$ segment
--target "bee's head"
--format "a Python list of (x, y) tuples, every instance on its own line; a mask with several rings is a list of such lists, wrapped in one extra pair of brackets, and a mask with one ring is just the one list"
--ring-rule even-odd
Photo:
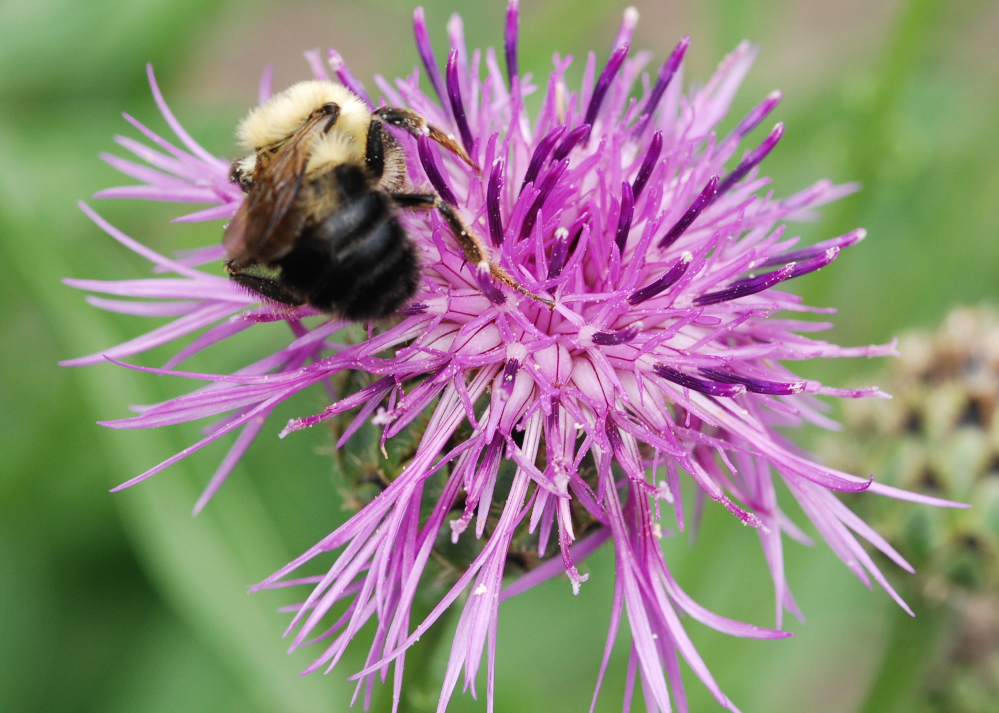
[(344, 125), (344, 129), (351, 135), (360, 129), (366, 132), (370, 117), (368, 110), (362, 101), (341, 85), (325, 81), (310, 80), (300, 82), (273, 96), (250, 112), (240, 123), (236, 131), (239, 144), (246, 149), (257, 151), (283, 143), (297, 131), (312, 117), (317, 114), (329, 116), (333, 119), (325, 129), (327, 133), (335, 126)]

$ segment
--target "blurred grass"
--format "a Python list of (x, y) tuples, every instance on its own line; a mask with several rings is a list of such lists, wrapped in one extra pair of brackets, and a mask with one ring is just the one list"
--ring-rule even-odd
[[(113, 278), (144, 275), (148, 266), (96, 230), (75, 208), (75, 200), (122, 180), (95, 155), (115, 148), (110, 135), (130, 131), (117, 115), (123, 109), (163, 131), (145, 84), (143, 62), (153, 60), (171, 105), (192, 133), (218, 154), (232, 154), (231, 135), (242, 97), (255, 95), (255, 79), (208, 99), (198, 88), (201, 59), (230, 51), (226, 27), (281, 13), (266, 2), (6, 1), (0, 6), (0, 253), (7, 272), (0, 284), (0, 450), (0, 709), (15, 711), (308, 711), (344, 709), (352, 690), (344, 678), (359, 665), (361, 648), (330, 677), (298, 678), (309, 654), (285, 657), (275, 607), (289, 602), (290, 593), (245, 595), (245, 586), (259, 580), (342, 521), (335, 473), (316, 449), (329, 443), (318, 428), (278, 443), (275, 431), (288, 415), (318, 410), (322, 394), (304, 394), (275, 417), (207, 511), (192, 519), (189, 511), (223, 451), (211, 448), (125, 493), (109, 495), (106, 490), (196, 440), (198, 431), (122, 432), (100, 429), (93, 421), (124, 416), (126, 404), (153, 402), (177, 393), (187, 385), (106, 365), (69, 370), (54, 363), (128, 339), (144, 327), (141, 319), (97, 312), (58, 280), (63, 276)], [(782, 55), (794, 18), (817, 10), (807, 2), (719, 0), (639, 8), (645, 17), (668, 19), (638, 28), (660, 60), (680, 35), (696, 27), (687, 76), (704, 79), (723, 53), (745, 35), (763, 44), (761, 59), (736, 101), (734, 116), (752, 106), (780, 77), (794, 86), (773, 118), (787, 122), (788, 133), (765, 167), (782, 195), (827, 176), (837, 181), (864, 180), (866, 190), (827, 210), (825, 221), (791, 228), (812, 241), (864, 225), (869, 239), (797, 286), (810, 303), (840, 307), (834, 338), (848, 344), (884, 341), (905, 327), (933, 323), (954, 303), (997, 298), (999, 256), (999, 70), (994, 37), (999, 28), (996, 2), (894, 2), (876, 43), (842, 48), (812, 77)], [(858, 711), (896, 616), (886, 595), (866, 592), (826, 548), (791, 545), (787, 553), (788, 579), (809, 621), (791, 641), (737, 641), (692, 622), (690, 633), (723, 689), (745, 711)], [(499, 637), (497, 710), (586, 710), (599, 665), (612, 591), (613, 555), (604, 549), (588, 563), (592, 576), (576, 599), (560, 579), (503, 605)], [(709, 506), (696, 548), (683, 535), (666, 542), (668, 561), (682, 585), (697, 601), (724, 614), (766, 626), (773, 622), (772, 593), (755, 535)], [(547, 71), (551, 51), (605, 57), (622, 8), (617, 2), (524, 2), (521, 66), (538, 76)], [(102, 213), (135, 237), (163, 252), (217, 240), (217, 226), (169, 226), (169, 206), (114, 201), (97, 205)], [(332, 45), (352, 32), (336, 18), (364, 13), (392, 28), (404, 27), (413, 8), (398, 0), (370, 0), (350, 5), (298, 2), (301, 13), (316, 11)], [(395, 76), (418, 61), (407, 31), (348, 61)], [(500, 45), (503, 5), (464, 12), (470, 46)], [(618, 644), (597, 710), (619, 709), (628, 650)], [(876, 363), (802, 364), (805, 374), (839, 383), (859, 377)], [(425, 8), (442, 59), (445, 21), (459, 3), (437, 0)], [(693, 711), (718, 710), (693, 676), (687, 688)], [(191, 366), (220, 368), (246, 360), (244, 353), (208, 355)], [(261, 353), (283, 335), (263, 331), (240, 347)], [(457, 695), (450, 710), (483, 710), (485, 703)], [(255, 78), (271, 50), (261, 45), (246, 74)], [(447, 658), (442, 649), (429, 667), (439, 675)]]

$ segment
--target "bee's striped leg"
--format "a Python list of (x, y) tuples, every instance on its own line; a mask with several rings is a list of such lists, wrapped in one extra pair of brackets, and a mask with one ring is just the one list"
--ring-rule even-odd
[(374, 178), (380, 180), (384, 174), (385, 160), (385, 154), (384, 147), (386, 131), (381, 121), (371, 121), (368, 131), (365, 152), (365, 160), (368, 171)]
[(388, 107), (380, 107), (372, 112), (373, 116), (388, 124), (404, 130), (415, 138), (425, 135), (455, 155), (478, 172), (480, 169), (468, 155), (464, 148), (450, 135), (427, 123), (426, 119), (417, 113), (407, 109)]
[(414, 210), (431, 210), (437, 206), (439, 199), (436, 194), (430, 193), (423, 194), (413, 193), (390, 193), (393, 202), (399, 207), (403, 209)]
[(526, 296), (551, 308), (555, 305), (551, 300), (540, 296), (526, 289), (508, 272), (502, 267), (490, 259), (490, 251), (485, 242), (480, 237), (464, 224), (452, 206), (438, 199), (436, 207), (444, 217), (456, 238), (468, 262), (478, 267), (486, 263), (492, 276), (499, 281), (520, 292)]
[(244, 271), (232, 261), (226, 261), (225, 266), (231, 280), (242, 287), (270, 301), (291, 306), (301, 306), (306, 302), (292, 294), (277, 280), (250, 272)]
[[(490, 262), (488, 248), (476, 234), (466, 227), (452, 206), (440, 199), (437, 195), (432, 193), (424, 194), (392, 193), (391, 197), (394, 203), (403, 209), (422, 210), (438, 209), (455, 236), (468, 262), (477, 266), (484, 262), (489, 263), (491, 272), (505, 283), (523, 291), (502, 268)], [(495, 271), (499, 271), (506, 277), (499, 277)]]
[(415, 210), (426, 210), (437, 208), (448, 224), (468, 262), (477, 268), (487, 266), (491, 275), (498, 280), (529, 297), (550, 307), (554, 303), (529, 291), (518, 282), (502, 267), (491, 260), (489, 248), (479, 236), (466, 226), (452, 206), (442, 200), (435, 194), (390, 193), (394, 203), (401, 208)]

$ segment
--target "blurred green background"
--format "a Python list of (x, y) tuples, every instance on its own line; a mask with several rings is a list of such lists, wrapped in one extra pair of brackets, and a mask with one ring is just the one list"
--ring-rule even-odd
[[(290, 713), (345, 710), (353, 688), (344, 679), (362, 663), (363, 643), (331, 676), (296, 677), (313, 652), (286, 656), (279, 635), (286, 618), (273, 609), (294, 599), (287, 591), (247, 596), (246, 589), (342, 522), (338, 478), (321, 452), (330, 436), (318, 428), (279, 442), (275, 434), (288, 416), (321, 409), (323, 394), (307, 392), (278, 411), (216, 499), (195, 519), (189, 512), (227, 445), (207, 449), (128, 492), (112, 495), (107, 490), (198, 439), (193, 426), (153, 432), (109, 432), (93, 422), (127, 415), (127, 404), (150, 403), (183, 391), (188, 385), (106, 365), (66, 370), (55, 363), (118, 343), (149, 328), (142, 319), (98, 312), (59, 280), (64, 276), (116, 279), (146, 275), (149, 266), (102, 234), (74, 205), (101, 188), (128, 182), (96, 158), (99, 151), (115, 151), (112, 134), (137, 135), (118, 115), (123, 110), (166, 133), (148, 92), (143, 64), (152, 60), (171, 106), (190, 132), (215, 154), (233, 156), (232, 127), (255, 100), (260, 70), (273, 61), (276, 88), (308, 75), (301, 50), (334, 45), (373, 92), (372, 73), (398, 77), (418, 62), (410, 32), (411, 3), (396, 0), (257, 2), (176, 0), (7, 0), (0, 4), (0, 310), (0, 705), (3, 711), (158, 711)], [(660, 62), (681, 34), (693, 35), (686, 77), (705, 80), (721, 57), (745, 36), (762, 44), (761, 56), (734, 105), (737, 118), (774, 87), (786, 91), (774, 120), (786, 121), (788, 134), (764, 166), (782, 196), (822, 178), (864, 181), (864, 191), (826, 209), (822, 222), (791, 227), (812, 241), (864, 225), (870, 236), (828, 269), (797, 282), (808, 302), (839, 307), (833, 339), (851, 345), (884, 341), (908, 327), (934, 325), (951, 306), (999, 296), (999, 3), (984, 1), (665, 0), (637, 3), (641, 18), (633, 47), (652, 49)], [(845, 713), (862, 709), (896, 614), (887, 594), (867, 591), (826, 548), (791, 545), (787, 549), (788, 580), (808, 620), (789, 641), (734, 640), (691, 621), (688, 630), (725, 692), (745, 713)], [(605, 636), (613, 582), (613, 556), (604, 549), (588, 562), (591, 577), (576, 599), (561, 579), (502, 605), (499, 634), (497, 711), (579, 711), (588, 709)], [(668, 563), (695, 600), (727, 616), (772, 626), (773, 594), (755, 535), (710, 506), (696, 547), (683, 536), (666, 542)], [(604, 60), (624, 6), (623, 2), (522, 1), (521, 71), (547, 72), (553, 51), (581, 58), (592, 48)], [(126, 201), (92, 202), (113, 224), (164, 253), (218, 240), (218, 226), (168, 224), (177, 207)], [(504, 2), (472, 4), (435, 0), (423, 3), (441, 58), (448, 16), (461, 11), (469, 46), (501, 46)], [(194, 370), (235, 368), (285, 338), (276, 328), (189, 363)], [(619, 641), (597, 710), (620, 710), (627, 650)], [(878, 363), (803, 364), (804, 374), (838, 383), (861, 379)], [(693, 675), (687, 686), (693, 712), (719, 710)], [(485, 703), (457, 694), (450, 710), (485, 710)], [(432, 677), (444, 670), (446, 648), (431, 660)], [(920, 647), (921, 623), (911, 621), (912, 649)], [(144, 356), (142, 363), (162, 363), (166, 351)], [(906, 576), (888, 567), (893, 583)]]

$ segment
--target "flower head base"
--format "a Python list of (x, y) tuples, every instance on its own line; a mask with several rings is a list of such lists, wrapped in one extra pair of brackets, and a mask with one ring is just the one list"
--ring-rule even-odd
[[(682, 94), (682, 61), (689, 39), (681, 40), (642, 99), (631, 96), (650, 56), (629, 51), (637, 14), (629, 9), (603, 69), (590, 53), (580, 91), (571, 91), (563, 78), (571, 59), (556, 55), (540, 110), (531, 121), (523, 98), (535, 89), (518, 72), (516, 0), (512, 1), (506, 23), (507, 82), (492, 50), (468, 54), (457, 15), (448, 25), (451, 48), (442, 76), (420, 8), (414, 15), (417, 45), (437, 100), (419, 90), (418, 74), (392, 83), (375, 78), (387, 104), (409, 107), (456, 136), (482, 172), (440, 153), (434, 143), (400, 134), (411, 182), (422, 191), (431, 187), (492, 245), (492, 259), (539, 301), (495, 280), (482, 265), (468, 264), (447, 225), (436, 213), (400, 215), (421, 256), (424, 282), (397, 322), (368, 326), (367, 338), (352, 344), (338, 337), (346, 325), (335, 317), (310, 327), (314, 309), (275, 306), (195, 267), (224, 256), (219, 246), (171, 261), (148, 250), (83, 209), (112, 235), (177, 277), (117, 282), (67, 281), (88, 290), (168, 301), (140, 303), (91, 298), (99, 307), (152, 315), (179, 315), (167, 327), (74, 364), (123, 358), (208, 327), (162, 369), (144, 369), (205, 380), (208, 386), (107, 426), (140, 429), (224, 415), (202, 441), (120, 487), (133, 485), (231, 430), (242, 430), (196, 508), (217, 490), (277, 402), (348, 369), (372, 375), (355, 393), (336, 394), (324, 412), (288, 422), (282, 436), (352, 411), (338, 448), (368, 421), (382, 428), (382, 447), (423, 417), (418, 443), (398, 474), (348, 522), (256, 587), (313, 584), (289, 626), (293, 648), (313, 639), (326, 647), (309, 670), (335, 667), (358, 629), (374, 618), (376, 637), (357, 689), (395, 666), (395, 701), (399, 700), (406, 651), (464, 591), (470, 592), (458, 624), (439, 704), (444, 710), (462, 671), (472, 688), (485, 650), (490, 705), (498, 602), (565, 571), (575, 592), (585, 580), (576, 564), (609, 538), (617, 556), (616, 590), (601, 679), (624, 612), (633, 635), (630, 680), (640, 671), (649, 706), (686, 709), (678, 660), (681, 655), (724, 707), (734, 710), (691, 645), (676, 610), (732, 635), (776, 639), (789, 634), (724, 619), (693, 603), (670, 574), (658, 544), (662, 500), (673, 507), (681, 530), (687, 521), (680, 492), (681, 470), (707, 496), (757, 530), (774, 580), (778, 630), (784, 609), (798, 614), (782, 566), (782, 534), (809, 541), (777, 505), (773, 477), (778, 474), (835, 553), (868, 585), (871, 576), (897, 597), (850, 529), (906, 567), (904, 560), (831, 493), (868, 490), (912, 500), (946, 505), (814, 464), (786, 445), (773, 426), (828, 422), (815, 396), (882, 397), (877, 389), (844, 390), (797, 378), (780, 361), (892, 354), (893, 345), (847, 349), (800, 335), (829, 325), (770, 317), (775, 311), (807, 311), (798, 298), (776, 289), (780, 283), (824, 267), (865, 235), (862, 229), (801, 249), (781, 225), (856, 189), (823, 181), (785, 199), (774, 199), (757, 167), (784, 134), (779, 123), (760, 145), (736, 157), (741, 140), (780, 102), (779, 92), (769, 96), (724, 138), (713, 133), (756, 54), (747, 42), (736, 48), (702, 89)], [(186, 152), (135, 123), (160, 151), (123, 138), (119, 142), (155, 168), (107, 156), (115, 166), (144, 183), (98, 195), (215, 203), (180, 220), (224, 219), (234, 213), (242, 194), (226, 180), (228, 163), (206, 153), (174, 121), (153, 82), (155, 96)], [(195, 353), (261, 321), (287, 321), (295, 338), (286, 348), (231, 375), (181, 373), (172, 368)], [(417, 587), (442, 530), (453, 539), (486, 538), (474, 557), (424, 622), (409, 621)], [(507, 554), (526, 531), (534, 535), (540, 564), (502, 589)], [(288, 580), (303, 564), (339, 549), (324, 576)], [(332, 49), (329, 62), (339, 80), (365, 100), (369, 95)], [(442, 482), (428, 516), (420, 509), (431, 476)], [(317, 53), (309, 54), (317, 79), (329, 79)], [(504, 463), (512, 473), (495, 498)], [(338, 603), (339, 620), (326, 621)], [(270, 95), (266, 74), (260, 97)]]

